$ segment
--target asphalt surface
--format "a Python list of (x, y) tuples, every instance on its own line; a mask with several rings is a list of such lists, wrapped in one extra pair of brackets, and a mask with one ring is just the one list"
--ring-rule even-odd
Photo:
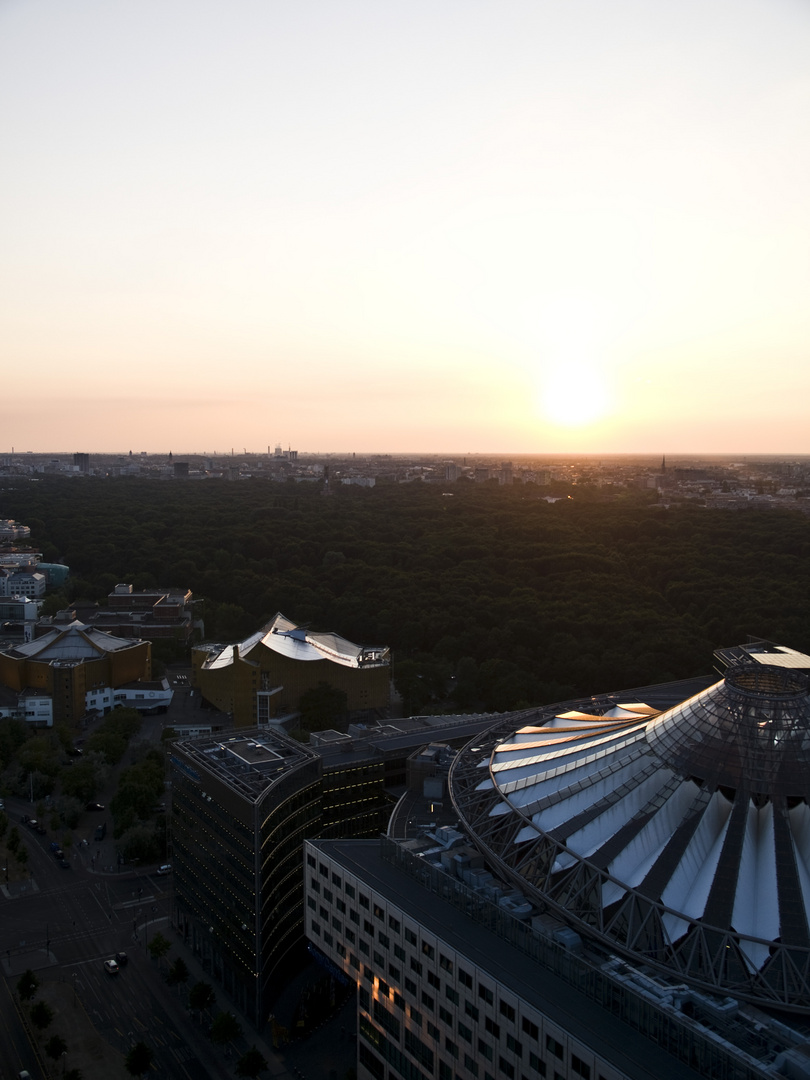
[[(65, 854), (71, 868), (62, 870), (49, 848), (54, 837), (29, 831), (20, 819), (36, 812), (28, 800), (6, 798), (6, 812), (19, 829), (29, 851), (28, 880), (7, 886), (0, 879), (0, 968), (5, 977), (0, 995), (0, 1080), (16, 1076), (18, 1069), (28, 1068), (34, 1080), (42, 1076), (12, 997), (20, 975), (30, 967), (40, 979), (57, 979), (72, 987), (100, 1036), (123, 1054), (140, 1039), (153, 1049), (156, 1069), (150, 1075), (171, 1080), (224, 1080), (235, 1076), (236, 1059), (254, 1044), (268, 1061), (270, 1076), (283, 1080), (342, 1080), (356, 1062), (354, 997), (337, 1016), (308, 1038), (279, 1050), (271, 1045), (269, 1030), (259, 1034), (237, 1011), (171, 928), (171, 875), (157, 875), (157, 866), (132, 868), (118, 864), (109, 811), (85, 812)], [(211, 982), (217, 994), (216, 1010), (233, 1010), (243, 1027), (243, 1036), (227, 1052), (213, 1046), (205, 1032), (209, 1019), (187, 1009), (187, 989), (197, 981)], [(158, 745), (164, 726), (207, 717), (182, 683), (169, 715), (146, 717), (137, 742), (145, 740)], [(181, 956), (191, 973), (186, 987), (170, 988), (164, 981), (168, 963)], [(148, 940), (159, 930), (173, 943), (168, 958), (159, 965), (148, 954)], [(106, 973), (103, 962), (121, 950), (127, 953), (129, 961), (115, 976)], [(108, 805), (120, 772), (129, 762), (129, 750), (98, 802)], [(107, 821), (107, 837), (99, 843), (92, 839), (99, 822)], [(297, 995), (301, 988), (289, 987), (290, 994)], [(170, 791), (167, 787), (166, 802), (170, 810)]]

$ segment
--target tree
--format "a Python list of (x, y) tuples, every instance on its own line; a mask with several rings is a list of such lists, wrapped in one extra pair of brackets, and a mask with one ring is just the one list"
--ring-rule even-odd
[(27, 969), (18, 981), (17, 986), (17, 993), (22, 1001), (26, 1001), (30, 1000), (35, 996), (39, 986), (39, 981), (34, 974), (31, 969)]
[(43, 1001), (38, 1001), (31, 1007), (31, 1020), (34, 1025), (41, 1030), (44, 1030), (52, 1023), (54, 1016), (53, 1010)]
[(189, 1007), (200, 1012), (214, 1005), (216, 999), (213, 987), (208, 983), (201, 981), (193, 985), (189, 993)]
[(212, 1022), (210, 1037), (212, 1041), (219, 1045), (225, 1045), (240, 1037), (242, 1033), (242, 1027), (232, 1012), (219, 1012)]
[(148, 947), (151, 957), (159, 962), (171, 950), (171, 943), (162, 933), (157, 932), (150, 942)]
[(125, 1065), (128, 1072), (134, 1076), (141, 1076), (148, 1071), (151, 1067), (153, 1059), (153, 1051), (144, 1043), (140, 1041), (133, 1045), (126, 1058)]
[(48, 1057), (54, 1060), (58, 1060), (62, 1054), (67, 1051), (67, 1043), (60, 1035), (52, 1035), (45, 1045), (45, 1051)]
[(171, 986), (187, 983), (189, 976), (189, 971), (182, 957), (178, 957), (174, 962), (169, 969), (167, 977), (167, 983)]
[(236, 1065), (236, 1072), (238, 1076), (250, 1078), (250, 1080), (255, 1080), (259, 1073), (269, 1068), (266, 1060), (256, 1047), (252, 1046), (249, 1050), (244, 1053), (239, 1059)]
[(333, 687), (325, 681), (321, 680), (318, 685), (304, 692), (299, 699), (299, 706), (302, 727), (309, 731), (323, 730), (339, 724), (345, 717), (347, 710), (347, 697), (346, 693)]

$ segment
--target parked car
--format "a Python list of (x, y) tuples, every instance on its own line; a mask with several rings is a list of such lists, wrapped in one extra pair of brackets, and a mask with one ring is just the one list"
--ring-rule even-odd
[(119, 971), (119, 966), (115, 959), (111, 959), (104, 962), (104, 968), (107, 974), (112, 975), (116, 975)]
[(116, 952), (115, 959), (119, 966), (120, 967), (126, 966), (128, 963), (128, 956), (126, 952)]
[(62, 849), (58, 845), (54, 846), (52, 843), (51, 848), (52, 852), (57, 860), (64, 859), (64, 853)]
[(158, 868), (157, 873), (159, 875), (165, 875), (171, 873), (172, 869), (172, 864), (163, 864)]
[(63, 858), (59, 858), (59, 864), (62, 869), (71, 869), (71, 865), (69, 861)]

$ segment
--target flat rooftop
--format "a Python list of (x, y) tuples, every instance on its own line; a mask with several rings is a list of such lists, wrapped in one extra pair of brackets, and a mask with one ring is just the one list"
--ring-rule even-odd
[[(512, 990), (549, 1019), (575, 1036), (587, 1031), (586, 1041), (594, 1051), (634, 1080), (697, 1080), (702, 1074), (684, 1065), (658, 1045), (576, 990), (573, 986), (479, 923), (463, 916), (459, 910), (434, 892), (427, 890), (405, 871), (383, 858), (381, 843), (376, 840), (309, 840), (310, 845), (341, 864), (345, 871), (355, 874), (382, 898), (392, 902), (417, 923), (497, 980), (507, 982)], [(767, 1064), (758, 1063), (763, 1076), (767, 1075)]]
[(244, 798), (255, 801), (281, 776), (307, 762), (317, 761), (317, 756), (311, 749), (281, 735), (273, 729), (253, 729), (248, 733), (240, 732), (232, 735), (214, 734), (173, 741), (173, 749), (184, 757), (181, 767), (188, 773), (189, 765), (194, 772), (195, 767), (223, 782)]

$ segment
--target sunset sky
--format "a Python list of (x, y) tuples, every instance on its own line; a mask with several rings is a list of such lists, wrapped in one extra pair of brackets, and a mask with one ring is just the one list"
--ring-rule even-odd
[(799, 0), (322, 0), (0, 0), (0, 451), (188, 451), (235, 446), (258, 452), (277, 442), (305, 451), (810, 453), (810, 4)]

